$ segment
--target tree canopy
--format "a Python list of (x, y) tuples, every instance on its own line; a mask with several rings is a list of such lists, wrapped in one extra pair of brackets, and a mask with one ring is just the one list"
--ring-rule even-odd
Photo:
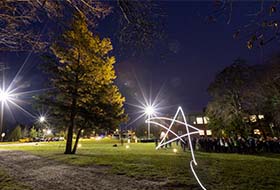
[(68, 132), (67, 137), (67, 144), (65, 153), (75, 153), (76, 149), (72, 149), (72, 141), (74, 128), (81, 130), (87, 127), (93, 127), (114, 128), (124, 121), (126, 117), (123, 107), (124, 98), (120, 93), (117, 87), (113, 82), (116, 77), (113, 65), (115, 62), (115, 58), (108, 55), (112, 48), (111, 41), (107, 38), (101, 39), (96, 35), (92, 34), (89, 30), (84, 16), (80, 14), (76, 14), (74, 19), (70, 27), (56, 43), (52, 45), (51, 49), (56, 58), (54, 59), (49, 57), (50, 62), (44, 66), (45, 70), (50, 75), (50, 84), (54, 89), (47, 94), (40, 97), (39, 101), (44, 104), (50, 106), (54, 117), (65, 123)]
[(212, 98), (212, 99), (208, 104), (206, 112), (210, 119), (210, 127), (216, 131), (220, 131), (222, 130), (227, 133), (233, 132), (241, 134), (251, 134), (254, 127), (260, 128), (263, 134), (268, 134), (272, 135), (272, 133), (279, 132), (280, 127), (280, 98), (279, 73), (280, 69), (279, 65), (279, 55), (275, 55), (264, 65), (254, 65), (250, 66), (246, 64), (246, 62), (239, 59), (219, 73), (216, 76), (215, 80), (209, 86), (208, 91)]

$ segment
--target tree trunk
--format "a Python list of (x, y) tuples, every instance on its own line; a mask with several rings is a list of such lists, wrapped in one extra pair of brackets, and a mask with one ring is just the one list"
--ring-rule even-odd
[(72, 143), (73, 133), (74, 123), (74, 119), (71, 119), (71, 123), (69, 127), (68, 128), (67, 137), (66, 148), (64, 154), (71, 154), (72, 148)]
[(72, 152), (72, 154), (75, 154), (77, 149), (77, 147), (81, 133), (81, 132), (83, 128), (81, 127), (78, 132), (76, 138), (76, 139)]
[(72, 143), (73, 137), (74, 121), (75, 117), (76, 113), (75, 114), (76, 110), (76, 100), (74, 97), (72, 100), (72, 108), (70, 118), (70, 124), (68, 128), (67, 137), (66, 148), (64, 154), (71, 154), (72, 152)]
[[(66, 147), (64, 154), (72, 154), (72, 144), (73, 136), (74, 122), (76, 114), (77, 98), (78, 92), (78, 88), (77, 83), (79, 82), (79, 78), (77, 73), (75, 76), (75, 90), (72, 94), (71, 111), (70, 120), (70, 124), (68, 130), (67, 138)], [(79, 53), (78, 58), (77, 62), (79, 66), (80, 63), (80, 54)]]

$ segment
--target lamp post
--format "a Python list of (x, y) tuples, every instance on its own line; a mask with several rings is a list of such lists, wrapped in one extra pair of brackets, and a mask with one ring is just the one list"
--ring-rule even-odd
[[(4, 109), (6, 103), (8, 103), (6, 102), (10, 100), (11, 96), (11, 94), (4, 90), (0, 89), (0, 98), (1, 106), (0, 121), (0, 133), (1, 133), (3, 129), (3, 125)], [(3, 137), (2, 138), (3, 140)]]
[(3, 142), (4, 141), (5, 133), (2, 133), (1, 136), (1, 141)]
[[(46, 135), (50, 135), (52, 132), (48, 125), (47, 121), (45, 116), (41, 115), (38, 119), (38, 122), (42, 125), (44, 129), (43, 130), (43, 137), (44, 139)], [(44, 128), (47, 127), (46, 129)]]
[(44, 123), (46, 120), (44, 116), (40, 116), (38, 120), (39, 120), (40, 123)]
[[(155, 110), (153, 106), (147, 105), (149, 106), (145, 107), (145, 114), (147, 115), (148, 119), (149, 121), (151, 117), (154, 113), (155, 111)], [(149, 122), (147, 123), (148, 127), (148, 139), (150, 139), (150, 123)]]

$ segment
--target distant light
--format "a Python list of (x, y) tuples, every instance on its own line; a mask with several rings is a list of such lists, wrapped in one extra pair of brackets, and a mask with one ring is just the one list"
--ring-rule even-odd
[(46, 132), (49, 136), (52, 132), (49, 128)]
[(128, 149), (131, 147), (128, 145), (125, 146), (127, 150)]
[(5, 133), (2, 133), (1, 136), (3, 139), (5, 137)]
[(250, 121), (254, 123), (255, 122), (257, 122), (257, 116), (255, 115), (250, 115), (249, 117)]
[(103, 138), (99, 136), (95, 138), (97, 140), (101, 140)]
[(206, 134), (209, 136), (212, 135), (212, 131), (210, 130), (206, 130)]
[(201, 136), (205, 135), (205, 134), (204, 130), (199, 130), (199, 135)]
[(261, 135), (261, 133), (259, 129), (254, 129), (254, 134), (257, 135)]
[(178, 151), (175, 147), (173, 150), (174, 153), (177, 153)]
[(203, 124), (203, 117), (197, 117), (196, 119), (196, 123), (199, 124)]
[(150, 106), (147, 106), (145, 109), (145, 114), (149, 116), (154, 114), (155, 112), (155, 111), (154, 107)]
[(46, 121), (46, 120), (44, 116), (40, 116), (39, 118), (39, 122), (42, 123)]
[(259, 120), (260, 119), (264, 119), (264, 115), (258, 115)]
[(81, 148), (83, 146), (80, 144), (78, 144), (78, 148)]

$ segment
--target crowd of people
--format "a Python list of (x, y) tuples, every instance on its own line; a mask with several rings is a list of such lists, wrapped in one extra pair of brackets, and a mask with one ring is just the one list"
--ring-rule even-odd
[[(229, 138), (223, 137), (219, 138), (211, 137), (206, 137), (192, 138), (192, 144), (194, 149), (209, 152), (234, 153), (251, 154), (253, 154), (262, 152), (269, 153), (280, 153), (280, 138), (274, 137), (268, 137), (264, 138), (262, 137), (258, 138), (250, 137), (245, 138), (240, 136), (238, 136), (234, 138), (233, 137)], [(185, 144), (181, 143), (182, 148), (184, 148)]]
[[(196, 138), (196, 137), (191, 138), (193, 149), (196, 150), (208, 152), (225, 153), (236, 153), (245, 154), (268, 153), (280, 153), (280, 138), (274, 137), (268, 137), (264, 138), (262, 137), (258, 138), (254, 137), (248, 137), (246, 138), (239, 136), (235, 137), (229, 137), (231, 138), (223, 137), (218, 138), (216, 137), (200, 137)], [(188, 140), (189, 139), (185, 138), (184, 139), (186, 143), (181, 142), (183, 141), (178, 140), (177, 139), (176, 144), (181, 146), (183, 150), (189, 149), (189, 145)], [(165, 145), (166, 148), (172, 146), (171, 143)], [(156, 145), (158, 144), (157, 142)]]

